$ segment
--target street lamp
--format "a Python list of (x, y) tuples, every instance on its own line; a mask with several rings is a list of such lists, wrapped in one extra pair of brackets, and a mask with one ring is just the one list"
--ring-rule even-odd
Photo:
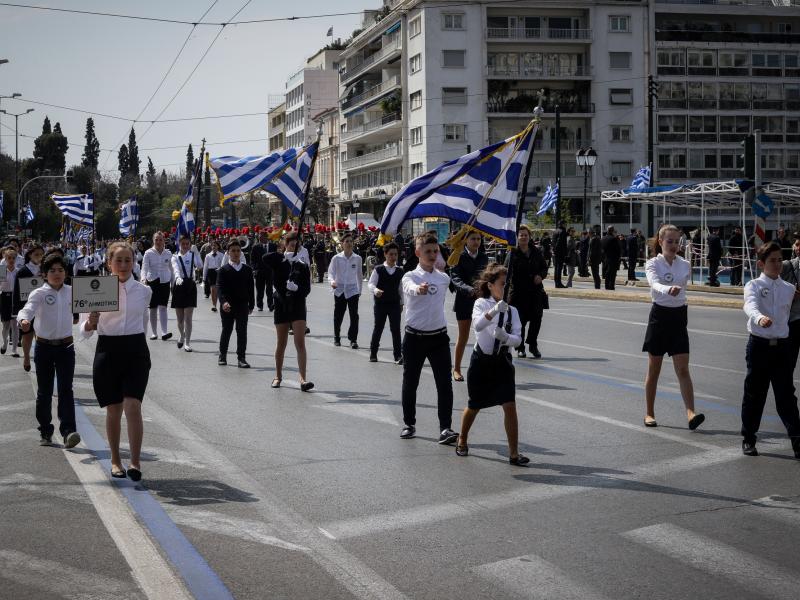
[(586, 230), (586, 213), (587, 193), (588, 177), (591, 170), (596, 163), (597, 158), (597, 154), (590, 146), (588, 149), (580, 148), (576, 153), (576, 163), (582, 170), (584, 175), (583, 198), (582, 210), (583, 216), (582, 220), (583, 224), (583, 230)]
[[(13, 94), (9, 96), (5, 95), (0, 95), (0, 103), (1, 105), (2, 99), (14, 99), (22, 96), (21, 95), (20, 93), (11, 93)], [(2, 154), (2, 128), (0, 123), (0, 154)]]
[(352, 201), (352, 206), (355, 211), (355, 226), (356, 236), (358, 233), (358, 209), (360, 205), (358, 194), (354, 194)]
[(0, 64), (5, 64), (9, 62), (9, 60), (7, 59), (0, 59)]
[(22, 113), (9, 113), (4, 109), (0, 109), (0, 113), (15, 117), (15, 145), (16, 147), (15, 152), (16, 156), (15, 161), (15, 174), (17, 198), (17, 208), (18, 224), (21, 223), (21, 212), (22, 212), (20, 191), (19, 186), (19, 167), (18, 144), (18, 118), (34, 111), (35, 110), (31, 108)]

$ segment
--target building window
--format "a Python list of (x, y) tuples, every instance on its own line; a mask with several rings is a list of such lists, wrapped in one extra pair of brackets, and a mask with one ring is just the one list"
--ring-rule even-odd
[(466, 124), (446, 124), (443, 126), (444, 130), (444, 142), (464, 142), (466, 139)]
[(442, 105), (453, 104), (457, 104), (462, 105), (467, 104), (467, 88), (442, 88)]
[(410, 94), (410, 110), (414, 110), (418, 109), (422, 107), (422, 91), (417, 91)]
[(686, 115), (658, 115), (658, 138), (659, 142), (685, 142), (687, 128)]
[(411, 178), (414, 179), (421, 176), (423, 173), (423, 165), (422, 161), (417, 163), (414, 163), (410, 165), (411, 174)]
[(409, 38), (413, 38), (421, 33), (421, 18), (417, 17), (409, 22)]
[(631, 69), (631, 53), (627, 52), (609, 52), (609, 69)]
[(689, 115), (689, 142), (717, 142), (717, 118), (714, 116), (704, 115)]
[(421, 54), (416, 54), (410, 58), (409, 62), (410, 66), (410, 71), (412, 74), (420, 71), (422, 68)]
[(464, 20), (465, 16), (464, 13), (444, 13), (442, 16), (442, 29), (449, 30), (461, 30), (465, 29), (464, 24)]
[(446, 68), (461, 68), (465, 67), (465, 58), (466, 50), (443, 50), (443, 55), (442, 66)]
[(422, 126), (410, 129), (410, 141), (411, 145), (418, 145), (422, 143)]
[(609, 90), (609, 103), (612, 105), (629, 105), (633, 104), (633, 93), (632, 89), (627, 89), (613, 88)]
[(609, 32), (615, 33), (630, 32), (630, 16), (615, 16), (611, 15), (613, 16), (609, 16)]
[(632, 163), (628, 161), (611, 161), (610, 168), (611, 176), (615, 176), (623, 178), (630, 178), (632, 175)]
[(611, 142), (632, 142), (632, 125), (611, 125)]

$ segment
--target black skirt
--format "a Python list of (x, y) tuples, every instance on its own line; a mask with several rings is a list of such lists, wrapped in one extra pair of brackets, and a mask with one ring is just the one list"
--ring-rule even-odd
[(486, 354), (478, 348), (473, 351), (470, 361), (467, 377), (468, 403), (469, 408), (478, 410), (500, 405), (515, 401), (515, 370), (510, 354), (504, 346), (498, 355)]
[(172, 293), (171, 308), (193, 308), (197, 306), (197, 285), (192, 279), (183, 279), (181, 286), (175, 285), (172, 288)]
[(146, 282), (148, 286), (152, 289), (152, 294), (149, 305), (149, 308), (155, 308), (161, 306), (165, 307), (168, 305), (170, 293), (170, 282), (161, 283), (160, 280), (155, 280)]
[(688, 310), (686, 305), (679, 307), (665, 307), (654, 303), (651, 308), (642, 351), (657, 356), (662, 356), (666, 353), (670, 356), (689, 353), (688, 318)]
[(0, 321), (10, 321), (12, 317), (12, 292), (2, 292), (0, 295)]
[(105, 407), (109, 405), (122, 403), (125, 396), (142, 400), (146, 390), (151, 364), (149, 351), (144, 333), (120, 336), (99, 336), (93, 364), (93, 387), (100, 406)]
[(206, 276), (206, 281), (207, 285), (211, 286), (215, 286), (217, 281), (217, 273), (218, 273), (216, 269), (209, 269)]
[(274, 298), (274, 311), (273, 313), (275, 325), (289, 323), (296, 321), (305, 321), (307, 314), (305, 297), (291, 296), (286, 297), (276, 295)]
[(468, 300), (458, 300), (458, 298), (454, 304), (453, 310), (456, 314), (456, 318), (458, 321), (469, 320), (471, 321), (474, 304), (474, 299)]

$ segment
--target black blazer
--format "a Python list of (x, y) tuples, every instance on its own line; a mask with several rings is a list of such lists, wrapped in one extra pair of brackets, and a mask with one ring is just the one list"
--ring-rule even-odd
[[(282, 253), (274, 252), (265, 255), (262, 262), (273, 270), (273, 285), (275, 296), (284, 304), (298, 298), (304, 300), (311, 290), (311, 276), (309, 266), (298, 260), (291, 262), (285, 259)], [(298, 286), (298, 290), (293, 292), (287, 290), (287, 281), (291, 281)]]
[(511, 271), (509, 303), (515, 307), (525, 309), (542, 301), (544, 289), (542, 284), (534, 285), (534, 278), (537, 274), (544, 279), (548, 272), (548, 267), (541, 251), (532, 244), (528, 246), (531, 253), (527, 255), (517, 248), (511, 251), (506, 258), (505, 264)]
[(485, 269), (488, 264), (488, 257), (486, 253), (480, 250), (474, 259), (469, 255), (468, 251), (464, 249), (460, 257), (458, 264), (450, 270), (451, 283), (455, 292), (455, 297), (454, 308), (456, 311), (469, 309), (472, 305), (474, 301), (474, 284), (481, 272)]
[(220, 304), (229, 303), (234, 311), (242, 310), (246, 307), (248, 311), (252, 311), (255, 305), (255, 298), (253, 282), (253, 273), (252, 268), (248, 265), (243, 265), (239, 271), (236, 271), (230, 263), (221, 267), (218, 271), (217, 282), (218, 296)]
[(602, 239), (601, 243), (604, 259), (608, 261), (619, 261), (621, 254), (621, 250), (619, 242), (616, 236), (606, 234)]

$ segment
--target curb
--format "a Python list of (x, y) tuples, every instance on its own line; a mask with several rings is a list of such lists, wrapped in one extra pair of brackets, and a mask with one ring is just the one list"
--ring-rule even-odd
[[(723, 287), (713, 287), (701, 284), (691, 283), (686, 286), (687, 291), (700, 292), (710, 294), (718, 294), (726, 296), (743, 296), (744, 287), (740, 286), (736, 287), (727, 286)], [(592, 277), (574, 277), (572, 281), (589, 283), (593, 283)], [(632, 286), (649, 290), (649, 286), (646, 281), (640, 280)], [(616, 285), (621, 286), (627, 286), (628, 280), (621, 278), (616, 278)]]
[[(608, 300), (628, 302), (653, 303), (650, 294), (642, 294), (630, 292), (615, 292), (604, 290), (579, 290), (575, 288), (548, 288), (546, 290), (549, 296), (579, 299)], [(724, 308), (741, 309), (743, 305), (743, 299), (715, 298), (708, 298), (688, 296), (688, 305)]]

